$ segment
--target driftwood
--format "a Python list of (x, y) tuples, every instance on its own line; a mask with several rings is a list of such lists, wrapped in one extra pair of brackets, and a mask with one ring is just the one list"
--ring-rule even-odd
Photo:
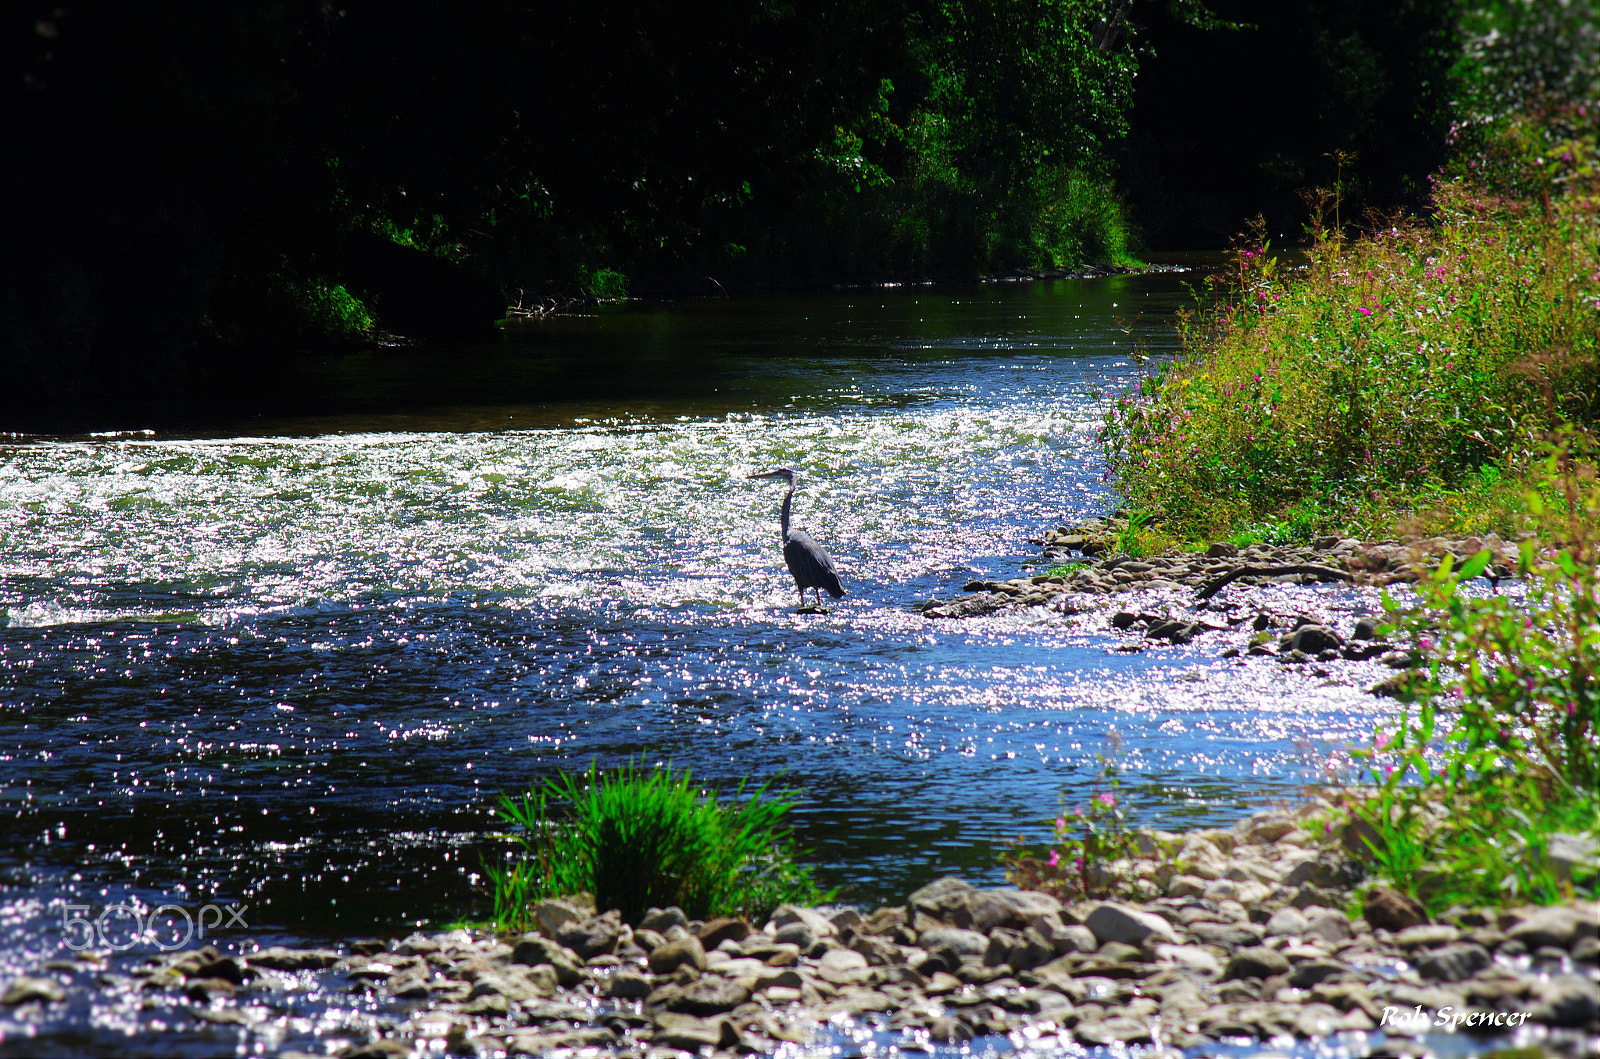
[(1197, 593), (1197, 599), (1209, 599), (1227, 585), (1240, 578), (1254, 576), (1276, 576), (1290, 574), (1308, 574), (1324, 580), (1353, 581), (1353, 575), (1346, 571), (1326, 566), (1311, 564), (1260, 566), (1245, 566), (1236, 568), (1205, 585)]

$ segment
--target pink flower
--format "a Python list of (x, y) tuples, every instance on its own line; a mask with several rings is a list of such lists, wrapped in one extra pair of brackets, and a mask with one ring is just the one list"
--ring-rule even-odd
[(1058, 866), (1060, 862), (1060, 855), (1058, 850), (1052, 849), (1047, 863), (1049, 867), (1054, 868)]
[(1358, 308), (1358, 311), (1362, 314), (1368, 316), (1372, 315), (1372, 310), (1369, 308), (1363, 306)]
[(1394, 734), (1384, 734), (1377, 739), (1375, 746), (1375, 750), (1382, 753), (1394, 744)]
[(1067, 822), (1064, 817), (1058, 817), (1055, 821), (1055, 827), (1058, 832), (1065, 831), (1067, 828)]
[(1115, 795), (1110, 792), (1102, 792), (1096, 796), (1096, 800), (1108, 807), (1115, 807), (1117, 803)]

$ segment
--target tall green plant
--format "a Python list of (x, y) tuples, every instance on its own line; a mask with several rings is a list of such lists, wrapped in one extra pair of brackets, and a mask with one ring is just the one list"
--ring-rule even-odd
[(518, 798), (503, 795), (495, 813), (513, 828), (510, 834), (520, 853), (509, 867), (488, 869), (496, 924), (513, 929), (529, 926), (532, 904), (545, 896), (590, 891), (601, 909), (618, 908), (626, 920), (636, 923), (648, 908), (676, 905), (692, 917), (731, 914), (761, 916), (784, 901), (811, 902), (822, 899), (805, 868), (795, 862), (790, 832), (783, 820), (794, 802), (773, 796), (767, 783), (746, 794), (747, 783), (742, 780), (727, 802), (718, 801), (717, 792), (694, 788), (689, 770), (641, 769), (631, 763), (610, 772), (562, 773)]
[(1448, 558), (1418, 585), (1419, 602), (1409, 607), (1384, 599), (1392, 622), (1409, 633), (1428, 664), (1412, 689), (1417, 707), (1404, 710), (1395, 729), (1362, 753), (1374, 773), (1377, 795), (1356, 809), (1370, 829), (1371, 845), (1381, 871), (1437, 909), (1458, 901), (1555, 900), (1578, 891), (1600, 892), (1600, 870), (1580, 865), (1571, 875), (1549, 852), (1552, 834), (1571, 832), (1580, 844), (1600, 842), (1600, 503), (1591, 443), (1571, 429), (1560, 434), (1540, 466), (1540, 488), (1526, 500), (1548, 546), (1525, 539), (1516, 556), (1525, 594), (1477, 596), (1463, 589), (1497, 558), (1486, 549), (1456, 568)]

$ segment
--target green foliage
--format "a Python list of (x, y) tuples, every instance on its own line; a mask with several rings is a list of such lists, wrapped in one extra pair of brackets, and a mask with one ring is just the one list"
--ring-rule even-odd
[(628, 296), (628, 278), (623, 272), (607, 268), (599, 268), (587, 274), (581, 282), (586, 294), (599, 301), (625, 301)]
[(506, 868), (488, 868), (496, 924), (505, 930), (528, 927), (534, 903), (546, 896), (590, 892), (601, 909), (617, 908), (628, 922), (637, 923), (647, 908), (676, 905), (693, 919), (728, 914), (761, 917), (783, 902), (815, 903), (828, 897), (813, 886), (808, 870), (796, 863), (784, 817), (794, 803), (772, 796), (766, 783), (746, 796), (742, 781), (728, 802), (719, 802), (715, 791), (702, 792), (691, 785), (690, 771), (642, 770), (631, 764), (603, 774), (593, 764), (585, 775), (563, 773), (517, 799), (503, 795), (495, 813), (515, 829), (511, 836), (521, 854)]
[[(1377, 794), (1352, 808), (1371, 829), (1370, 843), (1380, 872), (1437, 911), (1454, 903), (1547, 902), (1600, 893), (1600, 870), (1580, 867), (1568, 874), (1550, 854), (1552, 836), (1562, 832), (1600, 846), (1600, 495), (1591, 441), (1568, 429), (1549, 448), (1536, 473), (1540, 486), (1526, 500), (1549, 547), (1525, 539), (1515, 560), (1526, 589), (1521, 600), (1502, 595), (1475, 596), (1462, 588), (1497, 559), (1487, 549), (1457, 568), (1448, 560), (1418, 584), (1419, 603), (1407, 607), (1385, 598), (1390, 622), (1409, 635), (1428, 667), (1414, 682), (1415, 713), (1405, 709), (1392, 733), (1380, 733), (1371, 749), (1359, 752), (1373, 773)], [(1549, 491), (1561, 499), (1547, 505)]]
[(369, 308), (346, 288), (324, 277), (304, 277), (283, 269), (264, 277), (256, 275), (238, 276), (220, 287), (214, 302), (217, 312), (216, 336), (238, 344), (278, 344), (314, 346), (364, 342), (372, 336), (376, 321)]
[(1176, 531), (1199, 538), (1258, 523), (1293, 524), (1296, 535), (1338, 528), (1381, 526), (1407, 514), (1437, 512), (1453, 530), (1513, 529), (1515, 503), (1506, 503), (1506, 482), (1527, 470), (1541, 432), (1565, 420), (1592, 421), (1600, 406), (1600, 182), (1590, 164), (1599, 134), (1592, 123), (1546, 171), (1534, 199), (1521, 187), (1461, 176), (1436, 185), (1434, 223), (1393, 223), (1349, 243), (1336, 230), (1318, 229), (1306, 269), (1284, 274), (1259, 228), (1232, 251), (1230, 273), (1213, 283), (1213, 307), (1179, 319), (1186, 350), (1115, 399), (1101, 438), (1122, 494), (1135, 505), (1163, 504)]
[(1119, 743), (1113, 732), (1110, 752), (1099, 757), (1102, 766), (1089, 800), (1068, 812), (1064, 810), (1053, 822), (1054, 840), (1046, 854), (1035, 853), (1019, 839), (1012, 849), (999, 855), (1009, 881), (1024, 889), (1045, 891), (1065, 901), (1114, 895), (1130, 881), (1112, 867), (1116, 861), (1132, 859), (1138, 852), (1136, 837), (1128, 828), (1125, 803), (1119, 796), (1120, 782), (1114, 756)]
[(1460, 118), (1469, 126), (1519, 114), (1531, 105), (1543, 109), (1600, 101), (1600, 2), (1593, 0), (1530, 3), (1519, 0), (1479, 0), (1464, 12), (1462, 31), (1467, 39), (1451, 76), (1460, 93)]

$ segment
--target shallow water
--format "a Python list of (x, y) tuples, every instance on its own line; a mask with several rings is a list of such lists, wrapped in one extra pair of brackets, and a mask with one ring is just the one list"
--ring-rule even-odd
[[(1, 974), (63, 952), (66, 920), (126, 903), (247, 907), (232, 944), (399, 933), (481, 911), (480, 865), (501, 852), (488, 809), (496, 796), (567, 768), (667, 761), (718, 787), (781, 775), (796, 797), (796, 839), (843, 901), (882, 904), (943, 873), (998, 884), (997, 850), (1096, 790), (1104, 754), (1115, 758), (1135, 818), (1169, 828), (1223, 824), (1318, 777), (1328, 755), (1370, 732), (1383, 707), (1352, 684), (1216, 659), (1206, 645), (1119, 654), (1101, 616), (1020, 615), (955, 623), (922, 619), (916, 603), (956, 595), (971, 577), (1015, 576), (1040, 529), (1110, 508), (1094, 436), (1104, 395), (1135, 375), (1134, 355), (1165, 351), (1185, 276), (1154, 276), (641, 307), (519, 326), (497, 347), (461, 350), (444, 367), (401, 349), (301, 367), (275, 385), (298, 398), (184, 438), (137, 434), (18, 441), (0, 448), (0, 787), (11, 836), (0, 853)], [(795, 520), (830, 548), (849, 594), (821, 614), (801, 613), (778, 548), (778, 486), (744, 477), (777, 465), (800, 471)]]

